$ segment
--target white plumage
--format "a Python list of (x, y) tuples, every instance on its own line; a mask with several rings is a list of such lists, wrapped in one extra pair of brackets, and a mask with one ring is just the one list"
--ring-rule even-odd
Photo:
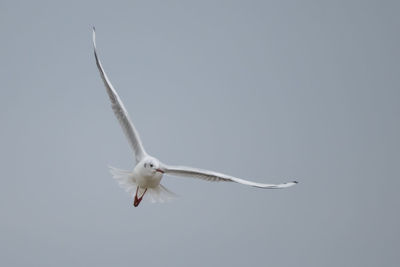
[(119, 184), (123, 188), (131, 195), (135, 197), (134, 204), (137, 207), (144, 196), (152, 202), (165, 202), (177, 196), (160, 184), (163, 174), (168, 174), (178, 176), (197, 178), (209, 181), (217, 181), (234, 182), (255, 187), (267, 189), (277, 189), (286, 188), (295, 185), (296, 181), (280, 184), (271, 184), (257, 183), (212, 171), (182, 166), (172, 166), (162, 163), (157, 159), (148, 155), (145, 150), (140, 139), (138, 132), (131, 121), (127, 111), (124, 106), (116, 91), (113, 87), (107, 76), (97, 55), (95, 37), (95, 30), (93, 27), (93, 37), (94, 53), (97, 66), (111, 102), (112, 108), (124, 132), (135, 155), (136, 165), (132, 171), (121, 170), (110, 166), (110, 170), (114, 178)]

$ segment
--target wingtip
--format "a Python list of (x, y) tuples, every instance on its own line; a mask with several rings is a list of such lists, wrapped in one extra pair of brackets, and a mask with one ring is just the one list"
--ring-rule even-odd
[(293, 181), (294, 184), (298, 184), (298, 181)]
[(95, 51), (96, 49), (96, 35), (95, 26), (92, 26), (92, 30), (93, 28), (92, 33), (92, 40)]
[(96, 29), (94, 25), (93, 24), (92, 29), (95, 33)]

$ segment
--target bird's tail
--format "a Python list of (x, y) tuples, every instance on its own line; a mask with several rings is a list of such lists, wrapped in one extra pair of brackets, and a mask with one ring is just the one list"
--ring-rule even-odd
[(109, 166), (110, 171), (113, 177), (118, 183), (121, 188), (122, 188), (132, 196), (134, 196), (136, 191), (137, 185), (137, 184), (132, 172), (130, 171), (120, 169)]
[(171, 200), (177, 197), (177, 195), (169, 190), (165, 187), (163, 185), (159, 184), (157, 187), (153, 188), (148, 188), (148, 189), (144, 197), (146, 199), (153, 203), (158, 202), (163, 203)]
[[(110, 166), (110, 171), (114, 179), (118, 182), (119, 186), (129, 193), (130, 196), (133, 197), (135, 196), (137, 187), (137, 183), (131, 171), (123, 170), (116, 168)], [(173, 199), (177, 197), (177, 195), (170, 191), (161, 184), (154, 188), (148, 188), (143, 198), (146, 199), (153, 203), (158, 202), (162, 202), (160, 203), (166, 202)], [(145, 188), (139, 188), (139, 195), (143, 194)]]

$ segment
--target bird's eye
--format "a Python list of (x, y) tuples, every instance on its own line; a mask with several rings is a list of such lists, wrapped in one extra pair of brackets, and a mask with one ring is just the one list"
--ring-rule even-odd
[(150, 165), (151, 169), (153, 166), (153, 164), (151, 162)]

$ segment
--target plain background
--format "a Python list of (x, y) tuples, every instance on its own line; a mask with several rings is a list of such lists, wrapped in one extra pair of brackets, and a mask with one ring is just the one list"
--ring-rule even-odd
[[(0, 155), (1, 169), (0, 192), (0, 266), (367, 266), (398, 266), (400, 261), (399, 170), (400, 155), (399, 98), (400, 74), (399, 1), (149, 1), (2, 1), (0, 5), (0, 63), (1, 86), (0, 109)], [(165, 177), (162, 183), (181, 197), (167, 204), (142, 203), (137, 209), (132, 206), (132, 200), (111, 178), (106, 165), (133, 169), (133, 155), (112, 112), (94, 60), (91, 39), (91, 25), (97, 27), (97, 46), (105, 69), (124, 102), (148, 152), (165, 162), (207, 168), (259, 182), (278, 183), (297, 179), (301, 184), (286, 190), (262, 190), (231, 183), (213, 183), (192, 179)]]

